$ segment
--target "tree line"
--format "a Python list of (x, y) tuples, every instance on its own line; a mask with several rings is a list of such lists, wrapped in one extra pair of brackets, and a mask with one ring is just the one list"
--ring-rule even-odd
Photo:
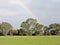
[(22, 22), (20, 27), (22, 28), (15, 30), (13, 30), (13, 26), (9, 23), (8, 22), (4, 22), (0, 23), (0, 36), (9, 36), (7, 35), (12, 36), (37, 36), (50, 35), (60, 35), (60, 24), (56, 23), (51, 24), (48, 26), (46, 26), (37, 22), (37, 19), (29, 18), (27, 20)]

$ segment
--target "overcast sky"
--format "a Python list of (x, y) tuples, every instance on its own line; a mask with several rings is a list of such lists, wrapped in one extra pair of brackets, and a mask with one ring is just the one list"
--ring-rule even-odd
[[(21, 0), (23, 3), (24, 4), (28, 6), (31, 10), (33, 13), (34, 15), (35, 13), (35, 17), (37, 17), (40, 23), (45, 24), (43, 25), (48, 25), (52, 23), (60, 23), (60, 0)], [(14, 28), (14, 29), (18, 29), (20, 26), (21, 22), (26, 20), (28, 18), (33, 18), (34, 16), (29, 13), (28, 12), (26, 9), (23, 9), (25, 8), (20, 5), (20, 0), (0, 0), (0, 22), (8, 22), (12, 24)]]

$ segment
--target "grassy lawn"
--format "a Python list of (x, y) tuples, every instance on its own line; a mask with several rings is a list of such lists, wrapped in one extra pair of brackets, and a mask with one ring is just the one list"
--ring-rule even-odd
[(35, 37), (31, 36), (1, 36), (0, 39), (0, 45), (60, 45), (60, 36), (33, 36)]

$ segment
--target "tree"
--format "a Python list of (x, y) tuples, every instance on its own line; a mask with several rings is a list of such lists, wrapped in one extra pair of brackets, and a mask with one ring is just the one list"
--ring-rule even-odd
[(25, 32), (26, 33), (28, 34), (26, 35), (32, 35), (33, 33), (33, 35), (40, 31), (42, 29), (43, 25), (38, 23), (37, 24), (37, 20), (32, 18), (28, 18), (25, 22), (22, 22), (21, 27)]
[(41, 35), (42, 33), (41, 34), (43, 26), (44, 25), (37, 23), (35, 27), (36, 33), (36, 35)]
[(27, 34), (28, 35), (32, 35), (33, 31), (33, 29), (35, 26), (37, 21), (35, 20), (37, 19), (29, 18), (24, 22), (22, 22), (21, 27)]
[(28, 35), (28, 31), (30, 26), (27, 22), (22, 22), (21, 26), (21, 30), (20, 31), (21, 35), (25, 35), (23, 34)]
[(54, 24), (50, 24), (49, 27), (51, 34), (55, 34), (55, 35), (59, 32), (60, 28), (60, 24), (56, 23), (52, 23)]
[(3, 35), (5, 35), (6, 36), (11, 29), (12, 31), (13, 26), (12, 28), (12, 25), (6, 22), (2, 22), (1, 27), (1, 28)]
[(29, 35), (31, 35), (35, 33), (35, 27), (37, 23), (37, 20), (32, 18), (27, 19), (26, 21), (29, 25), (29, 30), (28, 31)]
[(43, 29), (44, 31), (44, 35), (49, 35), (49, 28), (46, 26), (45, 25)]

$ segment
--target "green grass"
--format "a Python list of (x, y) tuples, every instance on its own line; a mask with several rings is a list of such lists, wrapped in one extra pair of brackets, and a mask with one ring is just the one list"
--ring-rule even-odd
[(31, 36), (1, 36), (0, 39), (0, 45), (60, 45), (60, 36), (33, 36), (35, 37)]

